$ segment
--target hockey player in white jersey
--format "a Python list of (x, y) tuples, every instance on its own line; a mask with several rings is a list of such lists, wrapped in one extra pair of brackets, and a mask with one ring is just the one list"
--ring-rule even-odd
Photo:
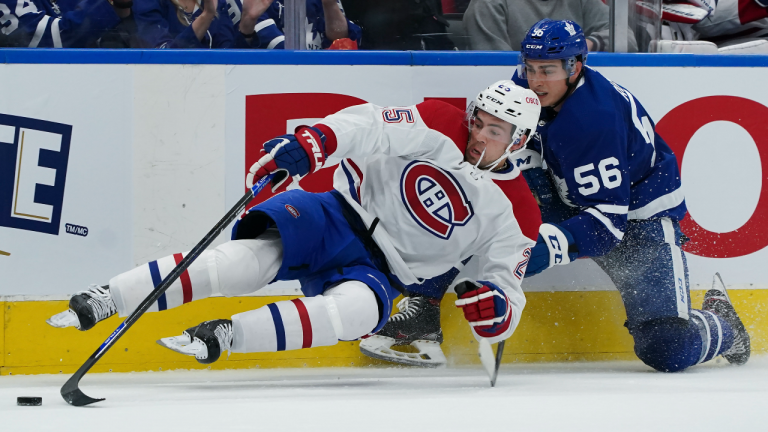
[[(470, 256), (480, 256), (484, 264), (479, 281), (464, 281), (461, 306), (476, 336), (494, 343), (510, 337), (518, 323), (526, 300), (520, 286), (533, 242), (522, 234), (508, 195), (526, 183), (518, 171), (508, 163), (508, 155), (524, 146), (538, 122), (540, 110), (536, 93), (502, 80), (482, 91), (466, 113), (448, 104), (434, 100), (407, 107), (381, 107), (370, 104), (354, 106), (327, 117), (312, 127), (299, 127), (295, 134), (284, 135), (263, 143), (263, 157), (249, 169), (247, 185), (271, 173), (277, 174), (274, 190), (290, 178), (303, 177), (320, 169), (329, 155), (344, 158), (335, 172), (334, 191), (316, 194), (292, 189), (249, 209), (233, 228), (232, 240), (202, 254), (148, 311), (160, 311), (214, 295), (234, 296), (252, 293), (276, 280), (299, 280), (305, 297), (275, 303), (225, 319), (209, 320), (178, 335), (160, 340), (160, 344), (209, 364), (217, 360), (224, 351), (243, 353), (277, 351), (333, 345), (340, 340), (354, 340), (381, 329), (389, 318), (393, 299), (404, 290), (418, 293), (421, 282), (445, 273)], [(55, 327), (74, 326), (84, 331), (115, 313), (128, 316), (182, 258), (181, 253), (148, 263), (112, 278), (106, 286), (94, 286), (71, 297), (69, 309), (47, 320)]]

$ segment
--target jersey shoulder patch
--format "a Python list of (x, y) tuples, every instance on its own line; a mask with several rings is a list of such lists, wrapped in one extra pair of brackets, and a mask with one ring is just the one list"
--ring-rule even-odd
[(465, 153), (469, 136), (469, 132), (464, 122), (465, 112), (450, 104), (439, 100), (428, 100), (416, 105), (419, 114), (426, 125), (431, 129), (441, 133), (451, 139), (463, 155)]

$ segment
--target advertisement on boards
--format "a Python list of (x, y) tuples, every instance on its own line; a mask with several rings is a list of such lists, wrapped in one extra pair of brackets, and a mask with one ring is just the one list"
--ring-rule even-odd
[(86, 70), (85, 66), (47, 66), (15, 65), (0, 70), (0, 78), (5, 85), (0, 103), (0, 295), (42, 296), (70, 294), (86, 288), (89, 283), (106, 283), (111, 275), (129, 268), (131, 228), (131, 87), (120, 84), (130, 80), (130, 71), (124, 67), (99, 67)]
[[(716, 80), (717, 68), (604, 68), (598, 70), (633, 93), (651, 115), (659, 133), (676, 153), (681, 170), (689, 213), (682, 223), (683, 230), (691, 239), (686, 248), (692, 289), (707, 289), (716, 270), (735, 288), (768, 288), (768, 274), (760, 266), (768, 257), (768, 131), (765, 120), (768, 110), (768, 91), (758, 91), (748, 83), (760, 80), (761, 68), (729, 68), (730, 80)], [(483, 88), (496, 80), (511, 77), (513, 67), (451, 67), (281, 66), (270, 66), (269, 80), (259, 81), (251, 79), (257, 73), (248, 66), (235, 68), (227, 75), (227, 203), (234, 202), (244, 191), (243, 179), (248, 167), (258, 159), (258, 144), (278, 135), (292, 132), (296, 126), (312, 123), (343, 108), (362, 103), (372, 103), (382, 106), (405, 106), (436, 98), (462, 108)], [(611, 289), (611, 281), (591, 260), (581, 260), (568, 266), (556, 267), (526, 282), (524, 286), (528, 291)], [(318, 192), (330, 189), (333, 170), (337, 167), (332, 163), (298, 185), (308, 191)], [(265, 199), (272, 193), (264, 192), (255, 202)]]

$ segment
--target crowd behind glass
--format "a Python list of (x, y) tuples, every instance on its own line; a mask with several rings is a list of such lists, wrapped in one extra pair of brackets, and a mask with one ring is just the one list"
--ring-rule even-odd
[[(342, 0), (309, 0), (0, 0), (0, 47), (81, 48), (202, 48), (281, 49), (294, 45), (307, 50), (485, 50), (518, 51), (526, 31), (536, 22), (544, 18), (573, 20), (581, 25), (587, 37), (590, 51), (649, 52), (682, 52), (738, 54), (747, 53), (768, 54), (768, 0), (526, 0)], [(303, 29), (299, 44), (290, 45), (289, 28)], [(291, 8), (306, 6), (299, 16)]]

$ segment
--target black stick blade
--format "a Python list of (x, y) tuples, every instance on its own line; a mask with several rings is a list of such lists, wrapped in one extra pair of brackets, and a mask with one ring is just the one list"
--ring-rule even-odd
[(76, 406), (84, 406), (105, 400), (104, 398), (98, 399), (92, 398), (84, 394), (79, 388), (79, 382), (82, 376), (78, 370), (62, 387), (60, 392), (65, 401), (71, 405)]
[(502, 357), (506, 340), (503, 340), (497, 344), (497, 348), (494, 371), (491, 380), (491, 387), (495, 387), (495, 385), (498, 375), (499, 368), (502, 360)]
[(105, 400), (104, 398), (92, 398), (84, 394), (79, 388), (75, 388), (75, 389), (66, 393), (62, 388), (61, 394), (65, 401), (74, 406), (84, 406)]

